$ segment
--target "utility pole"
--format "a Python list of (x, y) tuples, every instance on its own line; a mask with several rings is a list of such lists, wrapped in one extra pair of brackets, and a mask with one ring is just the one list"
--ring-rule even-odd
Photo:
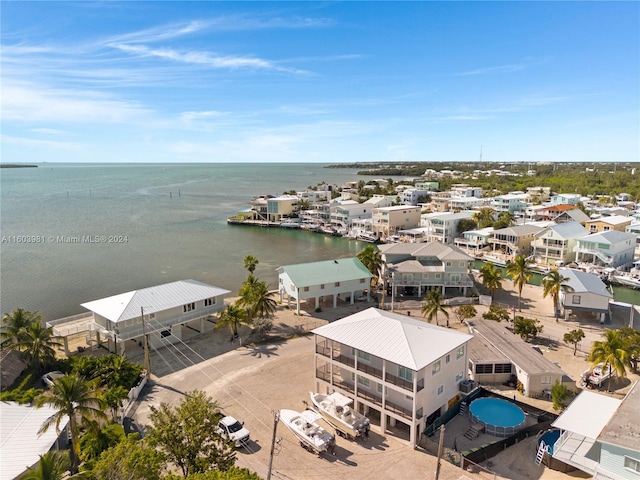
[(440, 436), (439, 441), (437, 458), (437, 462), (434, 480), (438, 480), (441, 466), (441, 459), (443, 451), (444, 441), (445, 427), (443, 424), (440, 428)]
[(267, 475), (266, 480), (271, 480), (272, 466), (273, 461), (276, 439), (276, 432), (279, 419), (279, 412), (274, 412), (274, 423), (272, 439), (271, 446), (269, 462)]
[(151, 363), (149, 351), (148, 338), (146, 332), (146, 327), (144, 315), (144, 307), (141, 306), (141, 314), (143, 334), (144, 356), (144, 367), (146, 371), (146, 376), (148, 381), (150, 379), (151, 371)]

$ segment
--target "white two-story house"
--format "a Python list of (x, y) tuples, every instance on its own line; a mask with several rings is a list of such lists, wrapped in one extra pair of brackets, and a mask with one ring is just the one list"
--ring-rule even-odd
[(355, 298), (361, 296), (368, 302), (370, 298), (370, 283), (373, 276), (357, 257), (283, 266), (276, 269), (279, 276), (279, 291), (281, 303), (286, 296), (288, 306), (293, 299), (295, 302), (296, 312), (300, 314), (301, 302), (315, 300), (315, 305), (311, 308), (319, 308), (322, 299), (328, 297), (332, 299), (333, 306), (335, 309), (339, 297), (353, 304)]
[(373, 427), (379, 427), (382, 433), (388, 433), (387, 427), (396, 427), (393, 432), (401, 432), (402, 437), (413, 447), (417, 445), (422, 431), (444, 413), (460, 396), (459, 383), (467, 378), (467, 345), (473, 336), (467, 334), (429, 324), (421, 320), (374, 308), (370, 308), (313, 330), (315, 341), (314, 371), (316, 392), (329, 393), (337, 391), (353, 399), (355, 409), (368, 416)]
[(439, 242), (447, 244), (453, 244), (455, 239), (458, 235), (458, 226), (461, 220), (473, 218), (474, 211), (464, 211), (456, 213), (449, 212), (425, 214), (421, 216), (421, 226), (425, 228), (423, 242)]
[(156, 348), (182, 340), (185, 333), (196, 331), (201, 333), (212, 330), (215, 325), (215, 316), (225, 308), (224, 297), (231, 291), (193, 280), (183, 280), (124, 293), (81, 304), (89, 313), (47, 322), (47, 326), (53, 327), (55, 334), (63, 338), (68, 354), (68, 338), (85, 331), (92, 343), (99, 344), (106, 339), (108, 350), (123, 354), (125, 350), (126, 342), (130, 340), (141, 343), (146, 333), (151, 348)]
[(374, 208), (372, 215), (372, 230), (374, 234), (380, 237), (388, 237), (395, 234), (400, 230), (416, 228), (420, 225), (420, 220), (421, 208), (417, 206), (403, 205)]
[(577, 243), (573, 250), (576, 252), (576, 262), (592, 264), (597, 266), (626, 268), (630, 267), (634, 259), (636, 236), (630, 233), (613, 230), (593, 234), (577, 239)]
[(577, 239), (588, 235), (588, 231), (578, 222), (568, 222), (560, 224), (551, 225), (534, 234), (534, 238), (531, 244), (533, 257), (537, 264), (549, 265), (553, 266), (558, 265), (565, 265), (575, 260), (575, 255), (574, 248), (577, 242)]

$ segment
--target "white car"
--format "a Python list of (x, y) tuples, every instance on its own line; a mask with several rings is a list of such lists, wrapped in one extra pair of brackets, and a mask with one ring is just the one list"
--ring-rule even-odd
[(218, 433), (224, 438), (235, 442), (236, 447), (239, 447), (247, 445), (250, 439), (250, 433), (248, 429), (244, 427), (245, 426), (232, 416), (225, 416), (220, 421), (217, 428)]
[(53, 384), (56, 379), (64, 376), (64, 373), (63, 373), (59, 371), (53, 371), (47, 373), (41, 377), (44, 384), (49, 387), (53, 386)]

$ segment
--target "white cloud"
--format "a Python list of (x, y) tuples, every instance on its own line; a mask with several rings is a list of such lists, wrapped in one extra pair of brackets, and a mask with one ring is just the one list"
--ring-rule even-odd
[(46, 149), (67, 150), (81, 150), (81, 146), (75, 143), (45, 140), (35, 139), (31, 138), (2, 135), (0, 138), (0, 143), (8, 145), (17, 145), (21, 147)]
[(217, 118), (228, 116), (230, 112), (216, 111), (202, 111), (198, 112), (194, 111), (187, 112), (183, 112), (180, 116), (180, 120), (187, 122)]
[(510, 65), (506, 65), (490, 67), (486, 67), (468, 71), (464, 72), (457, 73), (457, 75), (462, 76), (479, 75), (499, 73), (510, 73), (523, 70), (528, 66), (525, 64), (512, 64)]

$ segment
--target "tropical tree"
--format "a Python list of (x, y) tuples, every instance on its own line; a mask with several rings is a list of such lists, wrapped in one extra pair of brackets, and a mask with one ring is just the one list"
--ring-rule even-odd
[(457, 230), (457, 234), (460, 236), (465, 232), (476, 229), (478, 225), (476, 221), (472, 219), (470, 219), (464, 218), (466, 219), (461, 219), (458, 223)]
[(243, 284), (240, 290), (240, 297), (238, 304), (246, 309), (248, 316), (251, 321), (255, 318), (267, 318), (273, 316), (277, 308), (277, 302), (274, 297), (276, 292), (270, 290), (268, 285), (263, 281), (259, 281), (251, 274)]
[(515, 217), (512, 212), (507, 211), (499, 214), (498, 218), (493, 224), (493, 229), (500, 229), (508, 227), (512, 224)]
[(45, 327), (39, 322), (33, 322), (21, 329), (16, 338), (18, 342), (9, 344), (8, 348), (20, 351), (27, 362), (29, 369), (35, 372), (40, 372), (44, 367), (53, 363), (56, 357), (56, 348), (62, 345), (61, 339), (53, 334), (53, 327)]
[[(630, 365), (629, 358), (629, 352), (626, 350), (627, 344), (623, 335), (620, 331), (616, 330), (607, 329), (604, 334), (605, 338), (603, 341), (597, 341), (593, 342), (588, 359), (592, 364), (592, 368), (601, 363), (603, 363), (603, 372), (612, 371), (615, 376), (619, 378), (626, 378), (627, 370), (627, 366)], [(609, 391), (611, 377), (607, 381)]]
[(522, 291), (524, 287), (528, 282), (532, 276), (532, 272), (529, 266), (525, 255), (518, 255), (513, 260), (508, 262), (506, 266), (506, 273), (512, 280), (514, 284), (518, 289), (519, 296), (518, 297), (518, 308), (521, 312), (521, 305)]
[(98, 386), (98, 379), (88, 380), (76, 374), (71, 374), (55, 379), (50, 389), (35, 399), (37, 408), (47, 405), (52, 407), (57, 411), (42, 424), (39, 434), (45, 432), (54, 424), (57, 432), (60, 430), (60, 424), (63, 419), (68, 419), (68, 426), (72, 442), (71, 455), (71, 471), (74, 475), (78, 471), (80, 447), (79, 438), (81, 422), (91, 423), (97, 419), (107, 418), (102, 410), (103, 402), (101, 396), (101, 391)]
[(83, 470), (87, 465), (86, 461), (93, 465), (103, 451), (115, 446), (126, 437), (123, 426), (117, 423), (110, 423), (104, 426), (90, 429), (80, 438), (80, 457), (83, 462)]
[(498, 289), (502, 288), (502, 271), (490, 263), (485, 263), (480, 270), (480, 275), (483, 284), (491, 293), (492, 300), (495, 296), (495, 294)]
[(130, 362), (124, 355), (112, 354), (97, 358), (97, 367), (93, 368), (92, 372), (86, 375), (100, 376), (102, 385), (110, 389), (118, 387), (122, 387), (128, 391), (135, 386), (138, 382), (144, 366)]
[(373, 245), (368, 245), (356, 255), (357, 257), (369, 271), (373, 276), (369, 286), (373, 286), (377, 285), (382, 267), (384, 263), (379, 249)]
[(20, 477), (23, 480), (62, 480), (66, 475), (70, 464), (68, 455), (64, 452), (58, 451), (50, 451), (41, 456), (40, 454), (38, 463), (33, 467), (29, 467), (26, 474)]
[(505, 308), (497, 305), (490, 305), (487, 312), (483, 313), (482, 317), (485, 319), (499, 322), (504, 321), (508, 321), (510, 317), (509, 311)]
[(139, 435), (135, 433), (129, 435), (122, 441), (113, 447), (104, 451), (94, 465), (91, 471), (91, 478), (98, 480), (160, 480), (164, 466), (164, 457), (161, 452), (150, 446), (146, 440), (140, 440)]
[(570, 279), (568, 277), (564, 277), (557, 269), (552, 269), (542, 278), (543, 294), (543, 299), (550, 295), (553, 300), (555, 319), (558, 323), (559, 311), (559, 304), (560, 294), (563, 292), (571, 292), (575, 290), (567, 283)]
[(449, 314), (446, 308), (442, 304), (444, 297), (439, 290), (434, 289), (429, 291), (423, 300), (424, 304), (421, 311), (423, 315), (430, 324), (435, 317), (436, 325), (439, 325), (438, 320), (438, 313), (441, 312), (447, 318), (447, 327), (449, 327)]
[(557, 379), (555, 383), (551, 389), (551, 396), (554, 410), (560, 410), (565, 408), (565, 404), (568, 399), (571, 398), (572, 394), (566, 386), (562, 384), (561, 385)]
[(527, 341), (535, 337), (543, 331), (543, 327), (538, 320), (526, 318), (520, 316), (516, 316), (514, 323), (514, 333), (521, 336), (523, 339)]
[(493, 225), (494, 221), (494, 210), (490, 208), (482, 208), (473, 214), (473, 220), (478, 224), (479, 228), (485, 228)]
[(638, 363), (640, 360), (640, 332), (630, 327), (624, 327), (618, 330), (623, 338), (626, 344), (625, 348), (629, 355), (629, 361), (634, 371), (638, 371)]
[(152, 423), (145, 438), (149, 439), (151, 446), (159, 447), (168, 460), (179, 468), (185, 478), (191, 473), (204, 472), (211, 469), (227, 470), (235, 464), (235, 447), (233, 441), (229, 442), (223, 439), (217, 430), (217, 425), (222, 416), (218, 405), (202, 391), (195, 391), (187, 394), (180, 404), (174, 408), (163, 402), (157, 408), (152, 405), (149, 417)]
[(31, 312), (27, 311), (22, 308), (16, 308), (11, 314), (5, 313), (2, 318), (2, 326), (0, 330), (2, 341), (10, 340), (15, 343), (18, 342), (21, 334), (26, 328), (35, 323), (41, 323), (41, 318), (38, 312)]
[(238, 327), (243, 324), (250, 325), (251, 321), (248, 316), (246, 310), (236, 303), (237, 304), (228, 305), (221, 315), (215, 326), (215, 331), (228, 326), (234, 338), (237, 338), (238, 334)]
[(128, 398), (129, 391), (123, 387), (119, 385), (113, 387), (108, 389), (104, 395), (105, 406), (111, 410), (112, 418), (114, 421), (117, 420), (118, 412), (122, 408), (124, 400)]
[(564, 343), (571, 344), (575, 347), (574, 348), (573, 354), (575, 357), (577, 350), (577, 346), (581, 340), (585, 338), (585, 332), (581, 329), (576, 329), (564, 334), (563, 339)]
[(244, 267), (248, 270), (250, 275), (254, 275), (253, 274), (256, 268), (259, 263), (258, 259), (254, 256), (252, 255), (249, 255), (245, 256), (243, 261), (244, 263)]
[(452, 310), (454, 315), (459, 322), (462, 323), (467, 319), (475, 317), (477, 315), (477, 311), (473, 305), (461, 305)]

